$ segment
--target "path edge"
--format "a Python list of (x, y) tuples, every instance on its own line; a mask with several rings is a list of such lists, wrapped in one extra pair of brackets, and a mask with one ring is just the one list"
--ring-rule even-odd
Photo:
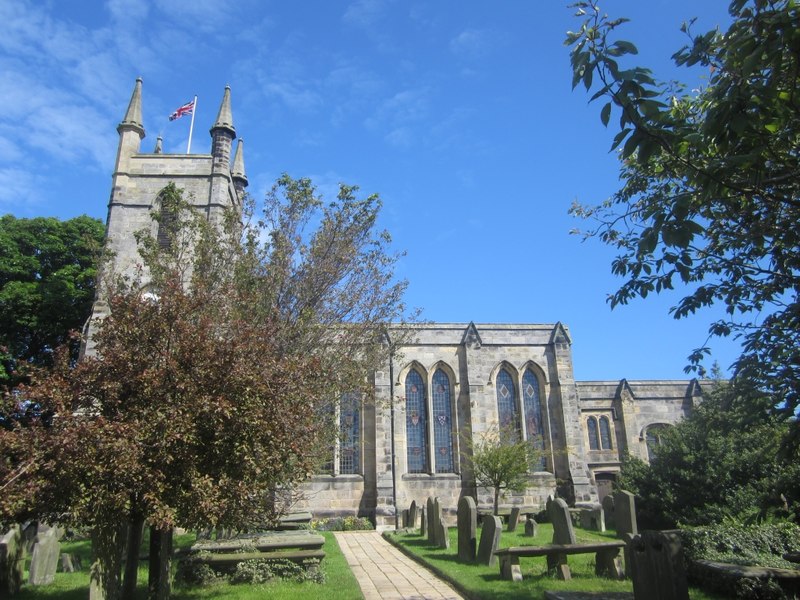
[(389, 543), (400, 551), (404, 555), (432, 572), (438, 577), (446, 582), (468, 600), (483, 600), (480, 596), (474, 594), (454, 579), (437, 567), (425, 561), (409, 551), (403, 546), (395, 542), (391, 535), (395, 533), (399, 533), (405, 530), (389, 530), (382, 532), (382, 537)]

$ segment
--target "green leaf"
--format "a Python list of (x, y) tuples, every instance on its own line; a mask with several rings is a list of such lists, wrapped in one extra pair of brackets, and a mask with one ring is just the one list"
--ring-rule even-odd
[(638, 50), (634, 44), (630, 42), (621, 40), (614, 43), (611, 47), (619, 50), (621, 54), (638, 54)]
[(604, 126), (607, 126), (609, 121), (612, 106), (611, 102), (607, 102), (602, 108), (600, 117), (602, 122)]

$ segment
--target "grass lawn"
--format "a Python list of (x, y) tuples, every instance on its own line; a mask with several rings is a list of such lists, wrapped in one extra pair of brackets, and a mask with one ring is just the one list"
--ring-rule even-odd
[[(523, 582), (506, 581), (500, 578), (499, 566), (490, 567), (482, 565), (459, 562), (457, 556), (457, 529), (449, 528), (450, 549), (439, 549), (428, 544), (427, 539), (416, 533), (396, 533), (386, 534), (389, 540), (396, 544), (457, 584), (472, 598), (484, 600), (507, 600), (527, 598), (543, 598), (545, 590), (562, 590), (590, 592), (633, 592), (630, 580), (620, 581), (596, 577), (594, 573), (594, 554), (570, 555), (568, 560), (572, 575), (572, 581), (562, 581), (546, 574), (546, 557), (520, 558), (523, 575)], [(540, 524), (536, 538), (522, 536), (524, 529), (521, 525), (515, 533), (502, 532), (500, 547), (549, 544), (552, 540), (552, 525)], [(611, 541), (616, 539), (613, 532), (600, 533), (575, 528), (578, 542)], [(723, 597), (708, 594), (696, 589), (690, 589), (690, 599), (695, 600), (718, 600)]]
[[(320, 532), (325, 538), (324, 549), (327, 555), (320, 566), (326, 577), (325, 584), (279, 581), (258, 585), (233, 585), (223, 582), (205, 587), (190, 587), (174, 586), (171, 598), (183, 600), (218, 599), (254, 600), (267, 597), (280, 600), (309, 600), (321, 598), (336, 600), (351, 600), (363, 598), (360, 589), (346, 562), (332, 533)], [(82, 600), (88, 599), (90, 548), (88, 541), (62, 543), (62, 551), (80, 555), (83, 568), (79, 573), (57, 573), (53, 585), (34, 587), (26, 584), (15, 598), (21, 600), (43, 600), (47, 599)], [(139, 568), (137, 597), (146, 599), (147, 566), (143, 562)], [(187, 546), (194, 542), (194, 534), (176, 538), (176, 546)]]

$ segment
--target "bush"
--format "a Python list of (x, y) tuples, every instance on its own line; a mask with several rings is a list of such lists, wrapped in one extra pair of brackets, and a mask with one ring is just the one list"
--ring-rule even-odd
[(680, 531), (686, 559), (695, 560), (708, 560), (743, 565), (750, 565), (777, 568), (793, 569), (797, 566), (781, 558), (784, 553), (800, 551), (800, 527), (792, 523), (786, 522), (753, 526), (748, 526), (732, 523), (710, 527), (685, 528)]
[(364, 517), (346, 516), (326, 519), (316, 520), (312, 522), (312, 528), (321, 531), (345, 531), (368, 530), (373, 530), (374, 526), (370, 520)]
[(175, 578), (177, 582), (193, 585), (205, 586), (210, 585), (222, 578), (210, 565), (189, 560), (182, 560), (178, 562)]
[(300, 582), (309, 581), (320, 583), (324, 583), (324, 576), (319, 567), (319, 561), (314, 559), (305, 560), (302, 565), (285, 559), (270, 560), (266, 559), (240, 561), (231, 577), (231, 583), (238, 584), (242, 583), (253, 584), (261, 584), (275, 578)]

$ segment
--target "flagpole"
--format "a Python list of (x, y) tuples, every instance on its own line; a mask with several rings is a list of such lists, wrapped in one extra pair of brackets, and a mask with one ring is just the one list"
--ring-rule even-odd
[(191, 146), (192, 136), (194, 121), (197, 105), (197, 95), (194, 96), (193, 105), (192, 116), (190, 125), (190, 129), (187, 148), (187, 154), (190, 154), (190, 150)]

